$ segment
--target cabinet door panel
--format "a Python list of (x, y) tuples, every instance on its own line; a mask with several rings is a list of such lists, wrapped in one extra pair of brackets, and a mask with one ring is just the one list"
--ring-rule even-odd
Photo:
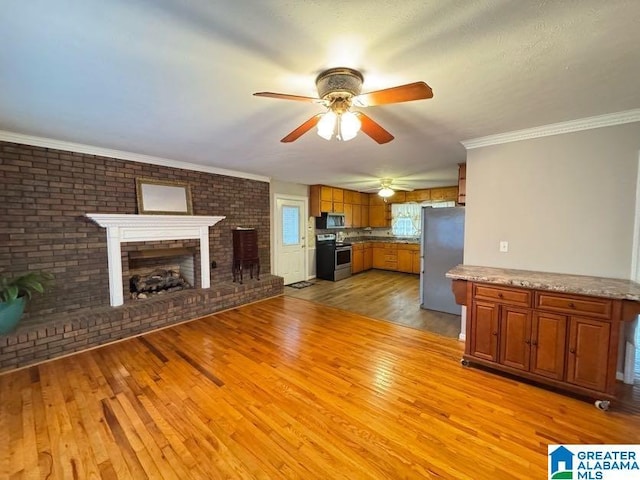
[(532, 346), (531, 365), (531, 372), (547, 377), (558, 380), (562, 380), (564, 376), (565, 364), (567, 316), (536, 312), (533, 317), (531, 341)]
[(344, 205), (345, 223), (345, 227), (347, 228), (351, 228), (354, 226), (353, 221), (353, 206), (350, 204), (345, 203)]
[(385, 249), (380, 247), (373, 247), (372, 262), (373, 268), (380, 269), (386, 269), (385, 260)]
[(500, 344), (499, 363), (514, 368), (527, 371), (529, 370), (530, 353), (531, 312), (527, 309), (521, 309), (505, 306), (501, 306), (500, 323)]
[(413, 268), (412, 259), (412, 252), (407, 249), (403, 249), (399, 248), (397, 252), (397, 260), (398, 270), (401, 272), (412, 273), (412, 266)]
[(352, 273), (358, 273), (364, 271), (364, 250), (362, 249), (355, 250), (355, 248), (352, 252)]
[(491, 361), (497, 361), (498, 328), (498, 315), (499, 307), (495, 304), (488, 303), (474, 302), (471, 320), (470, 343), (470, 354), (479, 358)]
[(373, 263), (373, 247), (369, 244), (365, 244), (364, 251), (364, 255), (363, 266), (364, 270), (368, 270), (372, 269)]
[(358, 228), (362, 227), (361, 206), (359, 205), (352, 205), (352, 225), (354, 228)]
[(605, 390), (606, 386), (610, 331), (610, 323), (581, 317), (570, 317), (569, 338), (569, 350), (567, 368), (567, 381), (577, 385), (598, 390)]

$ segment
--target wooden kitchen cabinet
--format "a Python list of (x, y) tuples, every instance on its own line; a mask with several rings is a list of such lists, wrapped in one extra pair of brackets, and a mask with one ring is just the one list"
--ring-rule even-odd
[(458, 303), (468, 305), (466, 342), (463, 361), (476, 363), (569, 391), (601, 400), (614, 398), (615, 389), (619, 324), (622, 318), (623, 301), (606, 298), (522, 288), (515, 288), (475, 282), (465, 282), (463, 294), (461, 284), (457, 284), (454, 290)]
[(367, 205), (361, 205), (361, 227), (370, 227), (370, 207)]
[(397, 265), (398, 271), (408, 273), (412, 273), (412, 258), (411, 251), (407, 249), (402, 248), (398, 248), (397, 255)]
[(558, 380), (562, 380), (565, 370), (566, 335), (567, 323), (566, 317), (546, 312), (534, 312), (532, 321), (531, 348), (531, 358), (530, 371), (539, 375)]
[(332, 208), (334, 213), (344, 213), (344, 190), (339, 188), (332, 188), (332, 201), (333, 203)]
[(345, 190), (338, 188), (321, 185), (311, 185), (309, 189), (310, 204), (310, 216), (319, 217), (323, 212), (332, 213), (345, 213)]
[(388, 242), (375, 242), (373, 245), (373, 268), (398, 271), (398, 248), (397, 244)]
[(361, 273), (364, 269), (364, 243), (357, 243), (352, 245), (352, 255), (351, 266), (352, 274)]
[(390, 212), (387, 211), (388, 209), (386, 205), (369, 205), (369, 227), (390, 227)]
[(368, 242), (364, 244), (364, 249), (363, 270), (366, 270), (364, 271), (371, 270), (373, 267), (373, 244)]
[(472, 306), (472, 311), (470, 317), (470, 326), (469, 333), (473, 332), (473, 334), (468, 334), (468, 345), (464, 350), (475, 359), (482, 359), (491, 362), (498, 362), (498, 333), (499, 317), (498, 319), (499, 306), (493, 303), (475, 301)]
[(353, 206), (354, 205), (345, 203), (343, 208), (345, 217), (345, 227), (348, 228), (352, 228), (355, 226), (353, 220)]
[(358, 204), (355, 204), (351, 206), (352, 212), (352, 224), (353, 228), (359, 228), (363, 227), (362, 222), (362, 206)]
[(416, 274), (420, 274), (421, 272), (420, 246), (418, 245), (416, 249), (412, 251), (412, 273)]
[(607, 382), (607, 366), (610, 332), (610, 323), (602, 321), (579, 317), (571, 317), (569, 325), (569, 352), (567, 364), (567, 381), (573, 384), (596, 390), (605, 390)]
[(458, 201), (458, 186), (449, 187), (435, 188), (431, 189), (431, 202)]
[(431, 189), (419, 189), (414, 191), (406, 192), (405, 197), (405, 202), (416, 202), (431, 201)]
[(309, 192), (310, 199), (309, 203), (311, 216), (320, 217), (322, 212), (333, 212), (333, 188), (331, 187), (320, 185), (310, 185)]
[(408, 273), (420, 273), (419, 244), (399, 244), (397, 248), (397, 267), (398, 271)]
[(458, 197), (457, 201), (459, 205), (466, 205), (466, 163), (461, 163), (463, 164), (459, 164), (458, 177)]

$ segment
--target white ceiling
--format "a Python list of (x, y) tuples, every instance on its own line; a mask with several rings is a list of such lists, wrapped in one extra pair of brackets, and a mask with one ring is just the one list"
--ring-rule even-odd
[[(393, 177), (416, 188), (455, 183), (457, 163), (466, 160), (461, 140), (640, 107), (640, 1), (613, 0), (539, 1), (527, 0), (354, 0), (350, 1), (296, 0), (3, 0), (0, 18), (0, 130), (51, 138), (262, 175), (280, 180), (309, 184), (319, 183), (362, 189), (376, 185), (376, 177)], [(325, 141), (312, 130), (290, 145), (278, 140), (322, 109), (319, 105), (251, 96), (261, 90), (316, 97), (314, 79), (322, 69), (344, 65), (362, 70), (365, 92), (422, 80), (433, 88), (434, 99), (368, 108), (366, 113), (396, 136), (394, 141), (381, 146), (362, 133), (350, 142)]]

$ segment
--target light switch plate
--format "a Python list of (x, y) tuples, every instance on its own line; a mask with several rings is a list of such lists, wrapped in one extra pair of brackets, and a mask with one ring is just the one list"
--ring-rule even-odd
[(503, 253), (509, 252), (508, 251), (508, 241), (500, 241), (499, 244), (499, 251)]

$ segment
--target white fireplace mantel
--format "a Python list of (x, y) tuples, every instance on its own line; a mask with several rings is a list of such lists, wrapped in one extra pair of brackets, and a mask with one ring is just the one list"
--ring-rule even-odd
[(221, 216), (163, 215), (108, 214), (90, 213), (85, 215), (103, 228), (107, 228), (107, 246), (109, 273), (109, 285), (111, 306), (118, 306), (123, 304), (121, 244), (125, 242), (191, 239), (200, 239), (201, 279), (201, 288), (210, 288), (209, 261), (209, 228), (227, 217)]

